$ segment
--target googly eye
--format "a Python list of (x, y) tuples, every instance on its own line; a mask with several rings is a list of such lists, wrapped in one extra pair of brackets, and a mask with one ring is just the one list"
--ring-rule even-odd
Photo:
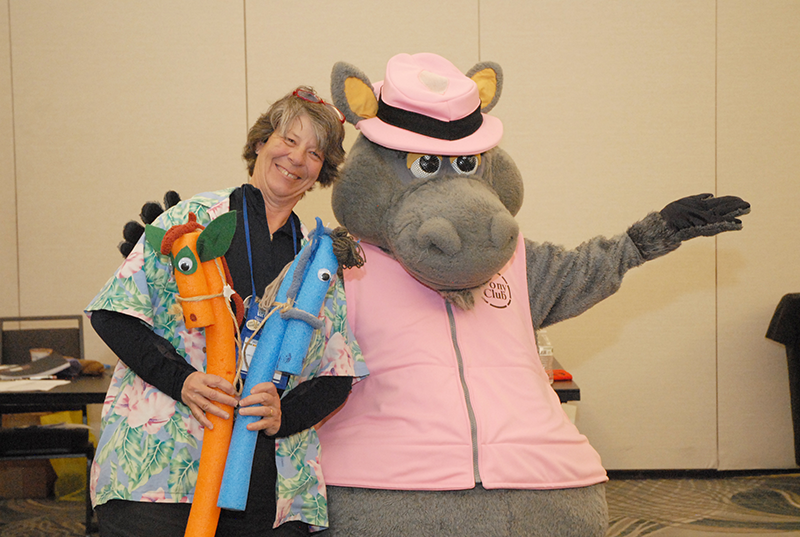
[(193, 261), (188, 258), (183, 258), (178, 260), (177, 264), (177, 268), (182, 272), (186, 273), (191, 272), (194, 265)]
[(173, 265), (175, 269), (184, 274), (189, 275), (193, 274), (196, 271), (198, 264), (194, 255), (190, 248), (184, 246), (174, 257)]
[(331, 280), (332, 275), (331, 277), (331, 273), (328, 269), (324, 269), (324, 268), (319, 270), (317, 275), (320, 281), (326, 282)]
[(407, 160), (408, 167), (414, 177), (421, 179), (432, 177), (437, 174), (441, 166), (441, 158), (434, 155), (425, 155), (409, 153)]
[(480, 155), (472, 155), (468, 156), (463, 156), (451, 157), (451, 165), (456, 172), (461, 175), (471, 175), (476, 172), (480, 163)]

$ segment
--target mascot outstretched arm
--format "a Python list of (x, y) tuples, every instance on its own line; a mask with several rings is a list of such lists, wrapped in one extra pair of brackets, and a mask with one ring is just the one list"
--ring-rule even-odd
[(526, 247), (529, 290), (536, 289), (536, 293), (529, 293), (531, 311), (534, 327), (538, 329), (575, 316), (617, 291), (627, 270), (675, 250), (683, 241), (700, 236), (711, 236), (722, 232), (742, 229), (742, 223), (737, 217), (750, 212), (749, 204), (734, 196), (714, 197), (710, 194), (699, 194), (672, 202), (659, 212), (652, 213), (630, 227), (626, 233), (612, 239), (594, 238), (569, 251), (551, 244), (537, 244), (526, 239)]

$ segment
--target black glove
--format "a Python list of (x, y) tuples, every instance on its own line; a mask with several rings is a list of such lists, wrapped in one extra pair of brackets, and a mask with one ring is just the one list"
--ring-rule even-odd
[(659, 212), (662, 217), (671, 228), (675, 230), (678, 238), (682, 241), (699, 236), (712, 236), (722, 232), (742, 229), (742, 222), (737, 217), (750, 212), (750, 204), (738, 197), (732, 196), (715, 197), (711, 194), (706, 193), (688, 197), (672, 202)]
[[(142, 207), (140, 218), (144, 224), (150, 224), (161, 214), (168, 209), (180, 202), (180, 197), (177, 192), (170, 190), (165, 194), (163, 207), (157, 202), (146, 202)], [(132, 220), (125, 224), (123, 231), (123, 241), (118, 244), (118, 248), (124, 257), (128, 256), (146, 228), (142, 224)]]

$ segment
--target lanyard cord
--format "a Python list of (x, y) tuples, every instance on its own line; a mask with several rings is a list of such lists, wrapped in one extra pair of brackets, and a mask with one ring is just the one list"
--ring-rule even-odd
[[(255, 301), (257, 296), (256, 292), (253, 268), (252, 252), (249, 229), (248, 213), (247, 208), (246, 188), (242, 187), (243, 201), (243, 213), (245, 234), (249, 266), (252, 292), (251, 297), (251, 301)], [(289, 219), (292, 227), (292, 232), (294, 256), (297, 257), (297, 235), (295, 221), (290, 213)]]
[(292, 229), (293, 245), (294, 257), (296, 257), (298, 253), (297, 248), (297, 239), (295, 223), (294, 218), (293, 219), (291, 214), (290, 217), (290, 221)]
[(256, 301), (256, 293), (253, 269), (252, 255), (249, 228), (246, 193), (246, 189), (243, 185), (242, 189), (243, 201), (243, 214), (245, 234), (249, 266), (252, 292), (251, 297), (251, 301)]
[[(257, 299), (254, 276), (247, 206), (246, 187), (242, 187), (243, 203), (243, 216), (251, 283), (252, 292), (248, 310), (247, 319), (251, 319), (251, 312), (256, 311), (253, 309), (259, 307)], [(269, 317), (275, 312), (277, 308), (273, 308), (270, 312), (259, 324), (252, 334), (243, 341), (238, 342), (237, 370), (235, 374), (234, 385), (236, 388), (237, 394), (241, 394), (244, 387), (244, 384), (241, 378), (241, 373), (244, 365), (247, 347), (251, 345), (256, 335), (261, 329)], [(293, 244), (294, 256), (297, 257), (297, 239), (295, 222), (291, 214), (289, 217), (292, 229)]]

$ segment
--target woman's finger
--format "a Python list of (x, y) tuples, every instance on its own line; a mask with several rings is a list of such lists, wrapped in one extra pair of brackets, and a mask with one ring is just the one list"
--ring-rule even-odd
[(263, 430), (269, 435), (273, 435), (277, 433), (280, 428), (282, 415), (281, 411), (280, 398), (273, 383), (269, 382), (265, 382), (257, 385), (252, 388), (249, 396), (242, 399), (239, 403), (239, 412), (241, 415), (258, 416), (262, 419), (247, 425), (247, 430)]
[(281, 417), (280, 413), (277, 413), (272, 416), (269, 416), (247, 425), (247, 429), (253, 431), (263, 430), (266, 434), (271, 436), (276, 434), (279, 430), (281, 425)]
[(239, 406), (243, 407), (260, 404), (263, 405), (279, 404), (280, 399), (275, 386), (272, 382), (264, 382), (256, 385), (252, 388), (249, 395), (239, 401)]
[(194, 372), (187, 377), (182, 388), (181, 395), (182, 401), (189, 407), (192, 414), (204, 427), (212, 429), (213, 425), (206, 416), (207, 412), (223, 419), (229, 419), (230, 415), (227, 411), (219, 407), (215, 402), (232, 407), (238, 403), (235, 393), (231, 384), (220, 377), (199, 372)]

